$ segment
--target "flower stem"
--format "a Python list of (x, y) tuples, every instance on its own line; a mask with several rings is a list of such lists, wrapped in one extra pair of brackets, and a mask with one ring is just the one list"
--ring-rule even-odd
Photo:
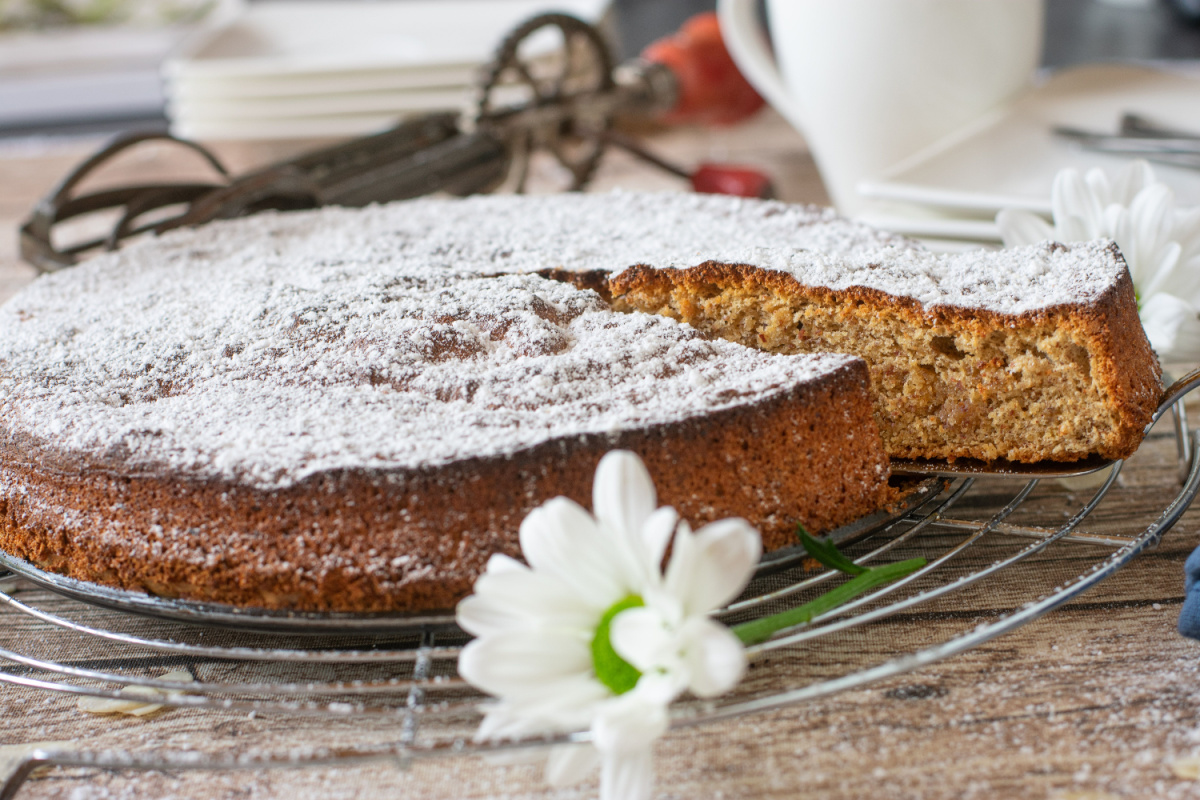
[(871, 569), (857, 575), (845, 583), (805, 604), (783, 612), (734, 626), (731, 631), (746, 645), (755, 644), (766, 640), (780, 630), (809, 622), (816, 617), (849, 601), (869, 590), (908, 575), (924, 566), (928, 562), (923, 558), (915, 558)]

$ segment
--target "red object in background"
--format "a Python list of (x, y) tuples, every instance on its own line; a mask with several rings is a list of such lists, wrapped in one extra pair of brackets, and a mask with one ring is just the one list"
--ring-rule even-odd
[(744, 119), (762, 107), (765, 102), (741, 74), (724, 45), (716, 14), (708, 12), (691, 17), (677, 33), (653, 43), (642, 52), (642, 59), (667, 66), (677, 78), (679, 97), (676, 106), (662, 118), (669, 123), (693, 122), (707, 124), (729, 124)]
[(760, 171), (751, 168), (714, 164), (703, 164), (689, 176), (693, 190), (702, 193), (721, 194), (765, 199), (774, 197), (773, 188), (768, 177)]
[[(660, 118), (667, 123), (731, 124), (744, 119), (760, 109), (765, 102), (741, 74), (725, 47), (716, 14), (710, 12), (697, 15), (688, 20), (677, 33), (654, 42), (643, 51), (642, 59), (667, 67), (674, 76), (678, 93), (676, 106)], [(622, 146), (682, 177), (688, 177), (695, 192), (769, 199), (774, 193), (770, 180), (765, 174), (752, 168), (717, 164), (702, 164), (691, 173), (657, 158), (627, 140)]]

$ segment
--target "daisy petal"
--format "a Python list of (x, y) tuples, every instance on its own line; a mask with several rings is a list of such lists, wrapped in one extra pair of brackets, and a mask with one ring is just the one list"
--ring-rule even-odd
[(1147, 337), (1162, 361), (1167, 364), (1194, 365), (1200, 362), (1200, 318), (1195, 307), (1180, 298), (1165, 294), (1156, 294), (1147, 299), (1143, 304), (1140, 314)]
[(1133, 233), (1142, 248), (1148, 249), (1158, 242), (1169, 238), (1174, 222), (1173, 208), (1174, 204), (1174, 192), (1163, 184), (1156, 184), (1146, 188), (1135, 197), (1129, 208), (1133, 223)]
[(470, 683), (488, 693), (502, 697), (540, 692), (553, 693), (548, 684), (580, 674), (587, 674), (591, 668), (590, 644), (579, 637), (555, 632), (517, 632), (473, 640), (464, 647), (459, 656), (459, 674)]
[(633, 691), (629, 693), (630, 701), (635, 697), (639, 702), (657, 704), (664, 708), (687, 689), (687, 677), (680, 668), (672, 672), (663, 672), (655, 671), (644, 674), (639, 680)]
[(1062, 242), (1089, 241), (1095, 238), (1099, 238), (1099, 232), (1094, 230), (1083, 217), (1075, 215), (1065, 215), (1061, 217), (1056, 214), (1055, 219), (1055, 240)]
[(456, 609), (456, 621), (463, 630), (477, 637), (485, 636), (506, 631), (516, 622), (515, 615), (510, 610), (487, 601), (477, 595), (472, 595), (460, 601)]
[(530, 572), (528, 566), (513, 558), (504, 554), (497, 553), (490, 556), (486, 565), (486, 573), (495, 573), (515, 571), (516, 572)]
[[(1092, 195), (1084, 179), (1075, 169), (1064, 169), (1057, 174), (1052, 185), (1052, 204), (1053, 214), (1060, 236), (1057, 241), (1067, 241), (1090, 240), (1097, 237), (1102, 209), (1097, 201)], [(1062, 223), (1070, 223), (1068, 228)]]
[(1149, 163), (1142, 159), (1135, 159), (1127, 164), (1118, 174), (1112, 195), (1108, 202), (1129, 206), (1137, 195), (1146, 187), (1155, 183), (1154, 173)]
[(1186, 253), (1189, 257), (1200, 252), (1200, 206), (1187, 209), (1175, 209), (1175, 236), (1184, 248)]
[(667, 730), (668, 720), (665, 702), (648, 702), (635, 691), (613, 699), (598, 709), (591, 728), (593, 744), (605, 755), (616, 752), (644, 752)]
[(645, 554), (648, 564), (657, 576), (661, 574), (662, 562), (667, 546), (679, 523), (678, 515), (672, 507), (661, 507), (654, 511), (644, 522), (641, 529), (641, 536), (645, 549)]
[[(1104, 169), (1088, 169), (1084, 179), (1088, 191), (1096, 201), (1096, 206), (1103, 207), (1111, 204), (1116, 194), (1113, 187), (1109, 184), (1109, 176), (1104, 174)], [(1117, 180), (1120, 182), (1120, 175)]]
[(1098, 206), (1103, 207), (1110, 204), (1113, 194), (1106, 174), (1100, 168), (1093, 168), (1086, 173), (1084, 180), (1088, 190), (1095, 199)]
[(510, 631), (515, 628), (536, 629), (565, 629), (584, 630), (594, 626), (597, 612), (570, 588), (557, 579), (534, 572), (520, 564), (520, 570), (503, 569), (500, 573), (487, 572), (476, 581), (474, 594), (460, 602), (457, 609), (457, 621), (463, 629), (475, 636), (483, 636)]
[(485, 715), (475, 735), (476, 741), (501, 740), (520, 737), (537, 732), (536, 724), (511, 704), (502, 702), (485, 705)]
[(580, 506), (567, 498), (557, 497), (530, 512), (520, 526), (519, 537), (523, 553), (534, 570), (551, 575), (574, 589), (584, 601), (601, 610), (606, 609), (627, 593), (622, 578), (624, 566), (616, 562), (613, 544), (606, 539), (592, 517)]
[(1101, 229), (1104, 235), (1120, 243), (1124, 235), (1127, 239), (1128, 227), (1128, 212), (1125, 207), (1115, 204), (1110, 204), (1104, 208), (1101, 221)]
[(1048, 240), (1052, 240), (1056, 237), (1053, 228), (1041, 218), (1028, 211), (1013, 209), (1003, 209), (997, 215), (995, 220), (1000, 232), (1005, 248), (1036, 244)]
[(674, 552), (667, 569), (666, 582), (669, 591), (681, 600), (685, 614), (704, 614), (722, 606), (737, 596), (749, 581), (761, 555), (761, 539), (757, 531), (743, 519), (731, 518), (710, 524), (696, 532), (686, 547), (681, 547), (682, 532), (676, 538), (676, 552), (682, 551), (678, 564)]
[(707, 618), (694, 617), (689, 619), (681, 633), (681, 639), (685, 641), (684, 656), (689, 675), (688, 688), (699, 697), (714, 697), (727, 691), (737, 684), (745, 673), (746, 665), (745, 651), (739, 639), (727, 628)]
[(648, 749), (638, 752), (623, 752), (619, 754), (605, 754), (602, 764), (600, 800), (649, 800), (653, 793), (654, 777), (654, 766), (652, 753)]
[(529, 721), (530, 729), (540, 732), (564, 732), (585, 730), (590, 726), (596, 710), (612, 697), (612, 693), (589, 673), (574, 675), (542, 686), (538, 692), (523, 695), (509, 700), (508, 704), (519, 711), (522, 716)]
[(1140, 294), (1144, 297), (1149, 297), (1164, 291), (1169, 291), (1179, 270), (1180, 263), (1181, 247), (1177, 242), (1169, 241), (1146, 259), (1145, 279), (1139, 287)]
[(655, 489), (648, 471), (640, 458), (628, 451), (613, 451), (606, 454), (600, 461), (595, 473), (593, 492), (593, 512), (598, 519), (629, 540), (639, 535), (644, 521), (654, 512), (657, 502)]
[(615, 651), (623, 659), (643, 673), (672, 659), (675, 651), (675, 638), (666, 621), (656, 609), (644, 606), (625, 610), (612, 619), (610, 631), (610, 640)]
[(549, 785), (556, 788), (574, 785), (586, 779), (601, 763), (600, 753), (590, 744), (578, 744), (574, 745), (559, 745), (551, 749), (546, 766), (546, 780)]
[(531, 702), (517, 701), (501, 701), (484, 705), (485, 717), (475, 735), (475, 741), (493, 741), (586, 730), (590, 725), (595, 711), (610, 694), (605, 691), (599, 696), (575, 679), (554, 686), (564, 691), (560, 702), (547, 703), (544, 695)]
[(1173, 239), (1179, 242), (1181, 249), (1180, 261), (1171, 284), (1165, 290), (1178, 297), (1182, 298), (1195, 306), (1200, 307), (1200, 206), (1184, 210), (1176, 209)]

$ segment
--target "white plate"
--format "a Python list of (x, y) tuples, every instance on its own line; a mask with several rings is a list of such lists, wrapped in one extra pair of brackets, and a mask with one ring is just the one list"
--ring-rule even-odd
[[(1069, 69), (1058, 73), (1014, 102), (1010, 107), (942, 141), (893, 167), (882, 180), (860, 186), (861, 193), (876, 200), (899, 201), (953, 212), (991, 217), (1003, 207), (1018, 207), (1049, 214), (1051, 183), (1058, 170), (1068, 167), (1084, 170), (1099, 166), (1113, 174), (1128, 158), (1085, 151), (1051, 133), (1052, 128), (1062, 125), (1115, 133), (1122, 112), (1136, 112), (1158, 123), (1200, 133), (1200, 80), (1180, 73), (1133, 65), (1101, 64)], [(1180, 205), (1200, 205), (1200, 171), (1154, 164), (1155, 174), (1174, 189)]]
[(952, 240), (964, 240), (970, 242), (1001, 242), (999, 228), (994, 222), (989, 220), (940, 218), (911, 215), (867, 213), (856, 217), (857, 220), (877, 228), (912, 237)]
[(275, 76), (245, 77), (236, 81), (221, 77), (187, 76), (172, 78), (166, 81), (170, 95), (181, 100), (204, 99), (249, 99), (276, 98), (360, 92), (439, 88), (472, 85), (477, 81), (481, 65), (476, 63), (427, 66), (417, 70), (390, 68), (313, 73), (303, 76)]
[(466, 107), (476, 94), (473, 87), (461, 86), (457, 88), (384, 92), (362, 92), (277, 98), (219, 99), (207, 100), (173, 98), (168, 107), (171, 118), (178, 123), (199, 119), (215, 122), (227, 120), (272, 119), (349, 114), (393, 113), (398, 114), (440, 110), (460, 110)]
[(190, 43), (181, 54), (164, 64), (164, 76), (169, 80), (203, 78), (239, 81), (249, 78), (290, 77), (302, 83), (314, 76), (375, 69), (418, 71), (440, 65), (480, 64), (490, 58), (503, 35), (526, 19), (551, 8), (571, 13), (591, 22), (599, 21), (610, 0), (410, 0), (384, 3), (359, 0), (260, 0), (234, 21)]
[[(162, 68), (173, 132), (182, 137), (210, 139), (352, 136), (377, 132), (414, 113), (463, 109), (472, 102), (479, 69), (490, 59), (505, 34), (530, 17), (550, 9), (571, 13), (591, 22), (599, 22), (611, 0), (409, 0), (387, 3), (358, 0), (262, 0), (250, 5), (243, 15), (191, 42)], [(523, 52), (530, 57), (558, 46), (548, 30), (541, 43), (534, 38)]]
[(197, 140), (228, 140), (338, 138), (368, 135), (384, 131), (396, 125), (404, 116), (393, 113), (380, 114), (356, 114), (336, 116), (239, 121), (233, 120), (211, 120), (201, 119), (172, 121), (171, 132), (181, 138)]

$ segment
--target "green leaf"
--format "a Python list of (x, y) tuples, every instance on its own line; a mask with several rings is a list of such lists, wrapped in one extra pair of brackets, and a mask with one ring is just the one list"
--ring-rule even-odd
[(763, 618), (735, 626), (731, 629), (746, 646), (767, 640), (778, 631), (809, 622), (816, 617), (833, 609), (876, 587), (893, 581), (910, 574), (926, 565), (925, 558), (914, 558), (865, 571), (838, 587), (801, 606)]
[(611, 643), (610, 632), (612, 620), (621, 612), (631, 608), (644, 606), (644, 601), (640, 596), (630, 595), (612, 606), (604, 613), (598, 625), (591, 644), (593, 668), (598, 680), (616, 695), (624, 694), (634, 688), (641, 676), (641, 672), (623, 659), (616, 652)]
[(804, 548), (810, 556), (828, 568), (851, 575), (858, 575), (868, 572), (867, 568), (854, 563), (842, 554), (836, 547), (832, 541), (821, 541), (814, 538), (806, 531), (802, 524), (798, 524), (798, 534)]

